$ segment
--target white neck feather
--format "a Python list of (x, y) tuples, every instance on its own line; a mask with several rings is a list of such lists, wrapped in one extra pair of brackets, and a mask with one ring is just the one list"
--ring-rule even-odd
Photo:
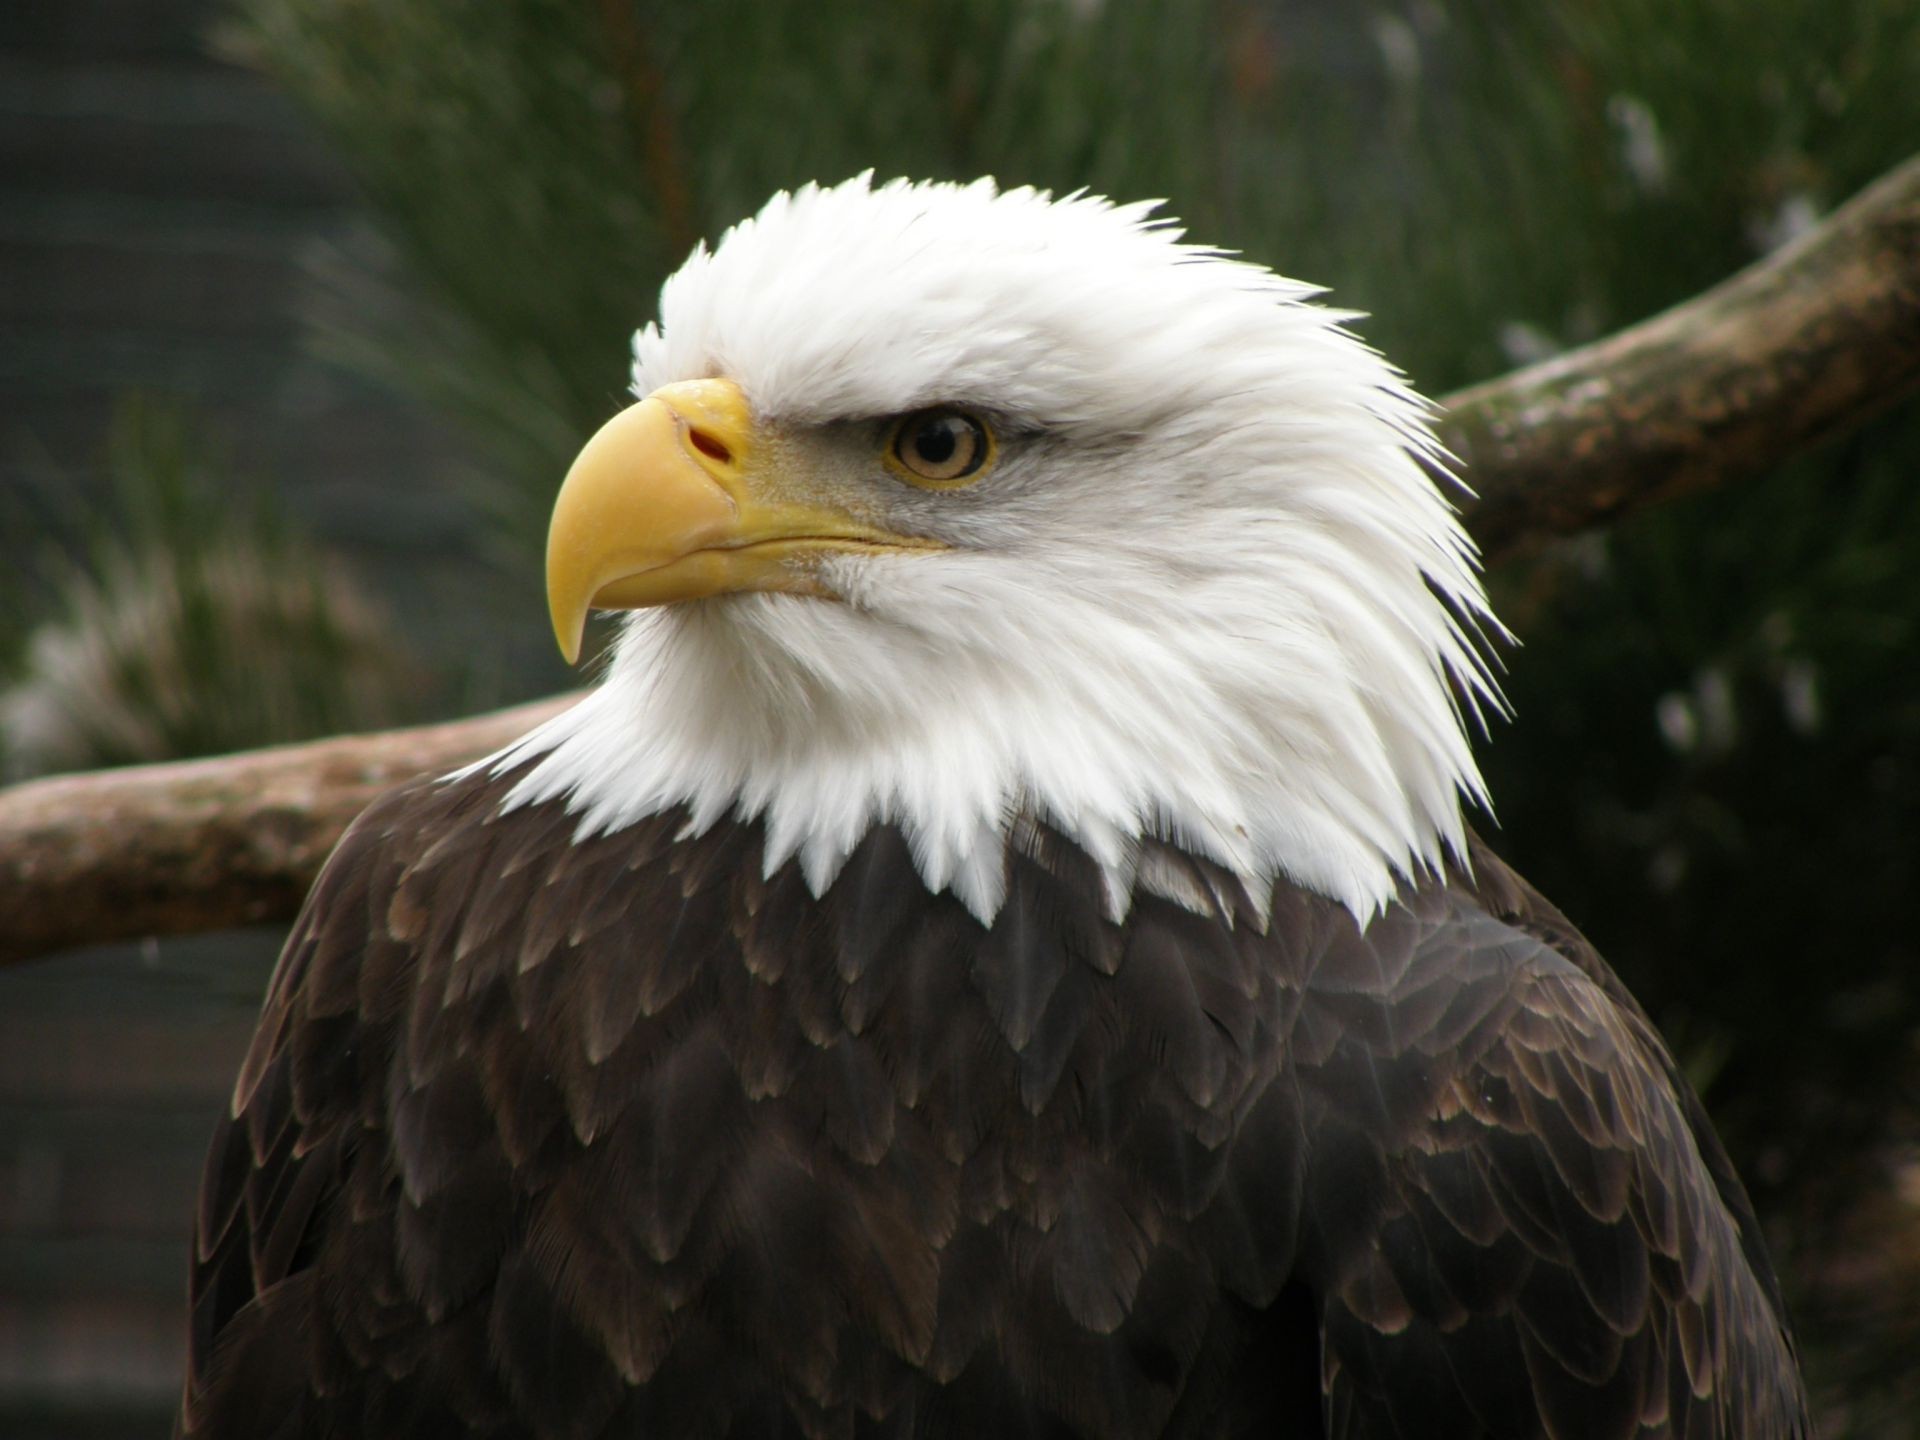
[(1030, 457), (940, 516), (957, 542), (943, 553), (848, 559), (827, 573), (845, 604), (768, 594), (699, 601), (632, 616), (594, 695), (485, 764), (524, 769), (509, 804), (563, 800), (594, 833), (684, 805), (697, 831), (729, 815), (763, 821), (768, 871), (796, 858), (818, 892), (873, 825), (899, 826), (930, 889), (949, 889), (986, 922), (1002, 904), (1006, 845), (1029, 815), (1074, 838), (1104, 869), (1112, 912), (1126, 913), (1145, 837), (1169, 839), (1232, 870), (1260, 897), (1283, 877), (1340, 901), (1364, 921), (1408, 878), (1464, 852), (1461, 799), (1485, 800), (1459, 708), (1501, 704), (1476, 642), (1488, 615), (1471, 545), (1430, 475), (1442, 464), (1418, 398), (1299, 284), (1192, 246), (1138, 208), (975, 186), (868, 186), (866, 180), (783, 196), (690, 263), (663, 290), (662, 323), (637, 337), (636, 389), (705, 374), (731, 374), (763, 413), (796, 424), (970, 400), (1037, 435)]
[[(696, 834), (726, 816), (763, 821), (768, 873), (795, 856), (818, 894), (873, 825), (898, 824), (931, 891), (949, 888), (985, 923), (1002, 903), (1005, 848), (1022, 812), (1042, 819), (1073, 839), (1102, 866), (1116, 919), (1129, 907), (1141, 837), (1166, 838), (1232, 869), (1259, 898), (1282, 876), (1342, 902), (1364, 921), (1393, 895), (1398, 879), (1464, 853), (1459, 790), (1480, 799), (1480, 780), (1432, 648), (1435, 639), (1377, 626), (1380, 657), (1363, 668), (1326, 638), (1328, 627), (1372, 625), (1365, 613), (1292, 616), (1248, 611), (1236, 587), (1195, 586), (1174, 615), (1130, 609), (1112, 571), (1033, 597), (989, 561), (913, 558), (918, 575), (891, 578), (889, 599), (941, 622), (913, 627), (851, 607), (782, 596), (744, 596), (633, 616), (601, 685), (588, 699), (494, 759), (496, 771), (535, 761), (514, 788), (508, 805), (563, 799), (579, 813), (581, 834), (613, 830), (682, 805)], [(1423, 595), (1420, 611), (1445, 616)]]

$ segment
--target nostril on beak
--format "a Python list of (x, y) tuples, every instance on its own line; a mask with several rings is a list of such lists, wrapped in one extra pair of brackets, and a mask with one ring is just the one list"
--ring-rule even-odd
[(689, 425), (688, 436), (690, 444), (701, 453), (721, 463), (730, 463), (733, 458), (730, 448), (716, 435), (695, 425)]

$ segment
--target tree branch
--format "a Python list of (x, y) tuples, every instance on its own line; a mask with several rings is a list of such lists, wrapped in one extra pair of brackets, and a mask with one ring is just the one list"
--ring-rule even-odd
[[(1632, 513), (1661, 499), (1760, 473), (1822, 437), (1856, 424), (1920, 383), (1920, 158), (1886, 176), (1796, 243), (1690, 301), (1598, 343), (1449, 397), (1443, 431), (1480, 493), (1465, 512), (1489, 560)], [(0, 964), (90, 942), (290, 919), (345, 824), (378, 792), (419, 774), (447, 770), (487, 754), (572, 702), (564, 697), (467, 721), (197, 761), (42, 780), (0, 792)]]
[(1442, 432), (1480, 497), (1465, 507), (1466, 521), (1491, 562), (1542, 542), (1620, 519), (1659, 501), (1765, 472), (1820, 439), (1858, 424), (1920, 384), (1920, 156), (1885, 176), (1795, 242), (1695, 298), (1596, 343), (1447, 397)]
[(292, 918), (323, 861), (349, 822), (379, 793), (423, 773), (445, 771), (490, 753), (571, 704), (578, 697), (566, 696), (459, 722), (287, 746), (197, 761), (139, 766), (35, 781), (0, 791), (0, 965), (83, 944), (150, 935), (174, 935)]

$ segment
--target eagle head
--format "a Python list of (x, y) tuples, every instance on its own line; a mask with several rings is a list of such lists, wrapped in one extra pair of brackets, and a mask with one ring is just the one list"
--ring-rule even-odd
[(796, 859), (817, 894), (873, 825), (898, 825), (926, 882), (990, 921), (1003, 897), (1006, 849), (1029, 817), (1071, 837), (1100, 864), (1115, 915), (1126, 913), (1145, 838), (1170, 840), (1233, 869), (1257, 897), (1282, 875), (1370, 915), (1410, 876), (1464, 850), (1461, 800), (1484, 798), (1463, 719), (1501, 705), (1479, 638), (1491, 622), (1472, 545), (1436, 482), (1447, 474), (1423, 401), (1304, 284), (1184, 239), (1152, 206), (976, 184), (869, 183), (782, 192), (664, 283), (658, 317), (634, 339), (634, 404), (587, 443), (556, 501), (548, 554), (550, 604), (561, 647), (574, 657), (588, 609), (630, 610), (594, 695), (493, 762), (522, 767), (517, 802), (564, 796), (591, 833), (684, 805), (695, 831), (729, 815), (762, 822), (768, 872)]

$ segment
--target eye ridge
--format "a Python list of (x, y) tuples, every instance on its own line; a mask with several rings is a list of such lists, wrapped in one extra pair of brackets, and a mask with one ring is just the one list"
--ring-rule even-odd
[(888, 459), (910, 480), (941, 485), (971, 479), (981, 472), (994, 453), (993, 437), (984, 422), (969, 412), (948, 405), (916, 411), (904, 416), (895, 430)]

